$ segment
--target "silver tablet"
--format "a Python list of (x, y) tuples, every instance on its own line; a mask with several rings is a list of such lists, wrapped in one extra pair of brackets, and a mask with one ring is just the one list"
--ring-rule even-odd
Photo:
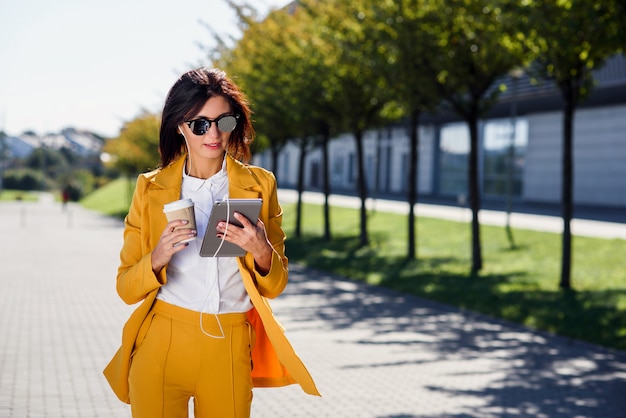
[(234, 212), (239, 212), (249, 219), (251, 223), (256, 224), (262, 203), (262, 199), (235, 199), (221, 200), (214, 202), (206, 231), (203, 240), (200, 251), (200, 256), (207, 257), (227, 257), (244, 256), (246, 252), (239, 246), (217, 237), (216, 226), (221, 221), (225, 221), (228, 219), (229, 223), (238, 227), (242, 227), (242, 224), (234, 218)]

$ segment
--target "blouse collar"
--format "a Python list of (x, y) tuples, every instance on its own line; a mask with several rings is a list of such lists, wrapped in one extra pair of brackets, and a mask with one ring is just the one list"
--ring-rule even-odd
[(221, 186), (227, 178), (226, 163), (226, 159), (224, 158), (221, 169), (215, 174), (207, 179), (202, 179), (190, 176), (186, 172), (185, 166), (183, 169), (183, 181), (185, 188), (189, 187), (189, 189), (195, 191), (200, 190), (204, 186), (208, 187), (209, 189), (213, 186)]

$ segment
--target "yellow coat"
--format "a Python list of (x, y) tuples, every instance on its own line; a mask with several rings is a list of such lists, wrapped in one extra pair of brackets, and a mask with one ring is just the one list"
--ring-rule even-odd
[[(245, 287), (254, 307), (247, 315), (256, 333), (252, 354), (253, 365), (252, 376), (255, 387), (274, 387), (298, 383), (306, 393), (320, 396), (312, 378), (285, 336), (283, 329), (274, 317), (266, 298), (273, 298), (281, 294), (287, 283), (287, 259), (284, 253), (285, 235), (281, 228), (282, 210), (277, 199), (275, 178), (272, 173), (258, 167), (245, 165), (227, 155), (227, 168), (230, 198), (264, 198), (259, 218), (264, 222), (268, 237), (274, 248), (270, 271), (264, 276), (256, 271), (253, 256), (249, 253), (237, 259)], [(105, 369), (104, 374), (118, 398), (124, 402), (130, 403), (128, 377), (132, 355), (136, 346), (145, 336), (144, 321), (156, 298), (159, 288), (167, 282), (166, 267), (157, 275), (153, 273), (151, 265), (151, 252), (156, 246), (167, 222), (162, 210), (164, 204), (180, 198), (184, 157), (165, 167), (139, 176), (129, 213), (125, 220), (124, 243), (120, 256), (121, 260), (117, 280), (117, 292), (128, 305), (143, 301), (130, 316), (123, 329), (121, 346)]]

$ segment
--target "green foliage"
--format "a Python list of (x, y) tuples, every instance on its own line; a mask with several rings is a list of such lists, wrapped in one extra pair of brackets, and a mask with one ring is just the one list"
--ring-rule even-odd
[[(313, 1), (304, 2), (306, 10), (314, 23), (310, 30), (315, 30), (320, 45), (324, 51), (325, 66), (328, 70), (322, 92), (332, 99), (343, 129), (350, 132), (363, 131), (389, 121), (384, 119), (381, 111), (393, 100), (394, 93), (389, 84), (391, 64), (387, 58), (390, 45), (382, 41), (380, 34), (384, 27), (386, 19), (382, 9), (375, 7), (376, 0), (334, 1)], [(388, 113), (393, 116), (393, 111)]]
[(374, 7), (379, 18), (384, 24), (377, 26), (377, 36), (381, 45), (381, 53), (385, 54), (389, 67), (387, 75), (389, 79), (388, 84), (395, 97), (393, 101), (396, 106), (394, 111), (402, 110), (402, 114), (395, 117), (406, 116), (419, 112), (433, 111), (440, 100), (440, 95), (436, 88), (431, 75), (424, 70), (425, 65), (434, 58), (435, 49), (428, 47), (436, 41), (431, 38), (432, 34), (422, 28), (429, 23), (426, 18), (427, 0), (404, 0), (398, 1), (388, 0), (374, 3)]
[(118, 137), (108, 140), (105, 144), (103, 151), (107, 153), (111, 156), (111, 161), (108, 163), (124, 174), (133, 176), (157, 167), (160, 160), (158, 149), (159, 139), (160, 120), (158, 116), (153, 114), (145, 113), (140, 116), (128, 122), (126, 122)]
[(285, 204), (285, 228), (287, 235), (287, 255), (291, 261), (368, 283), (387, 287), (512, 321), (539, 329), (624, 350), (626, 345), (626, 280), (622, 273), (626, 267), (626, 240), (576, 237), (574, 251), (579, 255), (574, 264), (574, 274), (578, 291), (562, 291), (556, 285), (559, 267), (559, 235), (525, 230), (514, 230), (518, 246), (511, 250), (503, 227), (482, 226), (487, 263), (480, 275), (471, 275), (467, 251), (471, 232), (465, 223), (420, 217), (418, 224), (419, 260), (407, 260), (405, 256), (406, 232), (404, 215), (379, 212), (368, 212), (372, 238), (370, 247), (359, 246), (357, 210), (332, 207), (334, 238), (330, 243), (322, 238), (322, 211), (319, 205), (304, 205), (304, 213), (307, 221), (300, 239), (292, 235), (294, 206)]
[(28, 156), (24, 160), (24, 165), (28, 168), (39, 171), (44, 178), (40, 185), (43, 190), (53, 187), (54, 182), (71, 170), (71, 162), (67, 157), (75, 155), (69, 150), (62, 151), (47, 147), (42, 147), (37, 148)]
[(11, 168), (4, 172), (3, 187), (18, 190), (31, 190), (60, 191), (64, 189), (69, 190), (71, 200), (79, 200), (82, 195), (90, 193), (96, 185), (96, 176), (102, 172), (102, 167), (98, 156), (82, 156), (67, 148), (56, 149), (43, 146), (36, 149), (24, 159), (14, 159), (10, 161)]
[(443, 99), (449, 102), (457, 112), (465, 118), (481, 116), (494, 104), (500, 90), (492, 88), (495, 81), (517, 66), (522, 66), (532, 58), (528, 53), (528, 44), (532, 41), (523, 33), (524, 27), (520, 25), (518, 16), (520, 9), (511, 5), (509, 1), (475, 0), (439, 0), (427, 3), (425, 9), (423, 30), (430, 35), (425, 40), (430, 40), (427, 46), (433, 53), (431, 59), (424, 62), (425, 67), (433, 76), (442, 93)]
[(293, 31), (297, 30), (296, 26), (287, 24), (286, 12), (274, 10), (263, 23), (248, 19), (249, 27), (235, 49), (225, 58), (215, 64), (229, 73), (249, 95), (254, 113), (255, 127), (270, 139), (272, 146), (281, 147), (288, 138), (297, 136), (300, 113), (292, 110), (297, 101), (298, 92), (294, 90), (296, 79), (290, 71), (276, 71), (276, 68), (293, 69), (296, 65), (296, 58), (289, 47), (290, 39), (294, 38)]
[[(531, 6), (526, 9), (530, 17), (528, 23), (536, 34), (537, 56), (538, 65), (534, 68), (539, 70), (539, 75), (552, 79), (560, 86), (571, 85), (576, 86), (576, 100), (587, 98), (593, 85), (592, 69), (601, 67), (606, 59), (618, 51), (621, 46), (620, 34), (625, 31), (623, 18), (618, 14), (620, 0), (609, 0), (600, 2), (581, 0), (566, 0), (557, 2), (541, 1), (530, 2)], [(573, 84), (571, 80), (576, 80)]]
[[(601, 3), (582, 0), (568, 0), (553, 2), (525, 0), (302, 0), (262, 18), (248, 2), (229, 0), (228, 4), (237, 12), (243, 36), (231, 46), (214, 32), (219, 44), (211, 50), (212, 62), (237, 78), (251, 98), (261, 139), (278, 150), (286, 139), (316, 134), (324, 122), (330, 122), (335, 132), (363, 130), (394, 119), (447, 102), (462, 116), (475, 118), (484, 114), (495, 102), (502, 89), (493, 83), (514, 68), (524, 67), (534, 60), (546, 63), (546, 68), (555, 78), (582, 72), (589, 76), (590, 65), (597, 68), (605, 54), (616, 52), (625, 46), (624, 4), (618, 0), (609, 0)], [(565, 56), (570, 64), (560, 69)], [(319, 129), (310, 129), (310, 122)]]
[(3, 188), (15, 190), (28, 191), (41, 190), (45, 188), (45, 178), (43, 174), (40, 170), (29, 168), (22, 168), (18, 169), (10, 169), (5, 171), (3, 176), (2, 183)]
[(75, 169), (60, 179), (59, 189), (68, 191), (70, 200), (73, 201), (79, 201), (82, 197), (91, 193), (96, 188), (96, 178), (90, 169)]

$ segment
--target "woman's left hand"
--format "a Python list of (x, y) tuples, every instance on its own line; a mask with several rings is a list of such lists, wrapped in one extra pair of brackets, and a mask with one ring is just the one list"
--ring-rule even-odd
[(246, 251), (251, 253), (254, 257), (257, 269), (260, 273), (265, 274), (270, 270), (273, 249), (268, 239), (264, 223), (258, 218), (256, 224), (252, 224), (246, 217), (238, 212), (234, 212), (234, 216), (244, 227), (239, 227), (233, 224), (228, 224), (228, 230), (226, 231), (226, 221), (218, 222), (217, 229), (217, 236), (221, 239), (226, 232), (225, 241), (230, 242), (237, 245)]

